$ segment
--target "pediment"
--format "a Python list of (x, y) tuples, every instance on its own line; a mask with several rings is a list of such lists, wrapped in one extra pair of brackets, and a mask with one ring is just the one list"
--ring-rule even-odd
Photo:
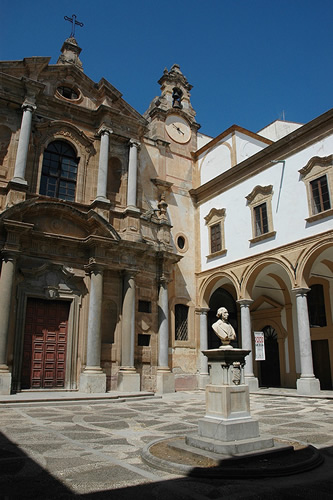
[(277, 309), (281, 310), (283, 306), (278, 302), (269, 297), (266, 296), (262, 296), (257, 299), (254, 302), (251, 307), (251, 311), (255, 311), (273, 309)]
[(84, 212), (61, 201), (41, 201), (34, 199), (15, 205), (3, 212), (0, 217), (0, 224), (4, 221), (17, 221), (33, 225), (33, 232), (36, 232), (50, 235), (63, 236), (79, 239), (85, 239), (91, 236), (97, 236), (107, 238), (116, 241), (120, 241), (120, 236), (110, 223), (106, 221), (102, 217), (92, 210)]

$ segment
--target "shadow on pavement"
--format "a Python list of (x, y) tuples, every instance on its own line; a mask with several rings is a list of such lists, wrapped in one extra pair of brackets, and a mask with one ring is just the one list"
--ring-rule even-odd
[(213, 477), (186, 477), (143, 484), (121, 488), (83, 494), (76, 494), (45, 470), (13, 443), (0, 433), (0, 500), (32, 499), (37, 500), (76, 498), (99, 500), (107, 499), (116, 500), (190, 500), (239, 499), (273, 500), (288, 499), (312, 499), (328, 500), (333, 499), (333, 447), (322, 448), (319, 453), (325, 458), (320, 466), (313, 470), (290, 476), (254, 479), (237, 479)]

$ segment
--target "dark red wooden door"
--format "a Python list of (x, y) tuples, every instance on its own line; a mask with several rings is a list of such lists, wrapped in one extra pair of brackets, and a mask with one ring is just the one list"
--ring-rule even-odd
[(67, 332), (69, 311), (70, 303), (63, 301), (51, 301), (29, 298), (27, 302), (24, 341), (22, 373), (22, 389), (33, 388), (63, 388), (65, 381), (66, 353), (67, 341)]

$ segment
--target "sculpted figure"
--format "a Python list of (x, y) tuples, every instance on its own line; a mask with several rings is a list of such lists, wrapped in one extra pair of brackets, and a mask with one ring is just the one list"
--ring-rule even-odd
[(231, 340), (236, 340), (236, 334), (234, 329), (228, 321), (229, 314), (225, 306), (218, 309), (216, 316), (219, 318), (217, 322), (212, 325), (213, 330), (220, 339), (222, 343), (222, 346), (229, 345)]

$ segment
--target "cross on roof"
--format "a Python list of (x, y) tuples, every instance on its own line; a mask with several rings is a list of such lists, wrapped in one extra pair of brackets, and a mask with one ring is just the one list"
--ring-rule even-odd
[(67, 16), (64, 16), (64, 19), (72, 23), (72, 30), (70, 36), (70, 38), (75, 38), (75, 25), (77, 25), (81, 27), (85, 26), (84, 25), (83, 23), (76, 20), (76, 16), (74, 13), (71, 18)]

